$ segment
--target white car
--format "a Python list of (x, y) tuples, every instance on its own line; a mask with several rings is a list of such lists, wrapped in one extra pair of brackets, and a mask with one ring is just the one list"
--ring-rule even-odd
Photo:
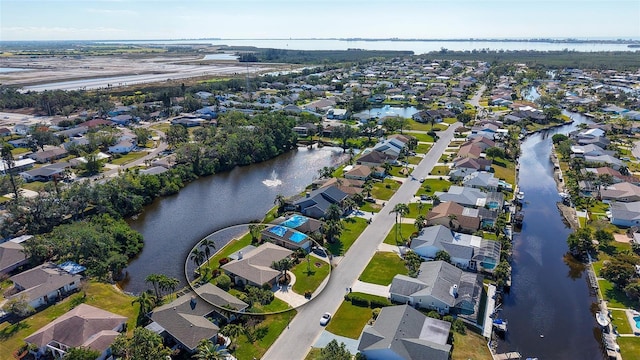
[(320, 325), (324, 326), (328, 324), (329, 320), (330, 320), (332, 315), (329, 313), (327, 312), (323, 314), (320, 320)]

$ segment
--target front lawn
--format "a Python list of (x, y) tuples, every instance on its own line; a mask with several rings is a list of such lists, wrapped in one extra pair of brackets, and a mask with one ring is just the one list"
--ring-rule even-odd
[(397, 237), (399, 243), (396, 243), (396, 225), (393, 226), (385, 238), (384, 243), (392, 245), (398, 245), (403, 243), (410, 238), (410, 235), (417, 231), (416, 227), (412, 224), (401, 223), (397, 225), (399, 230)]
[(419, 202), (413, 202), (408, 204), (409, 209), (409, 213), (404, 217), (407, 218), (411, 218), (415, 219), (419, 214), (425, 215), (430, 211), (433, 206), (433, 205), (429, 203)]
[(385, 178), (383, 182), (375, 182), (372, 189), (371, 193), (374, 198), (382, 200), (389, 200), (398, 188), (399, 188), (401, 184), (395, 180)]
[(434, 124), (432, 128), (431, 123), (421, 123), (411, 119), (408, 119), (408, 123), (411, 129), (411, 130), (422, 131), (428, 131), (432, 130), (437, 131), (443, 131), (447, 129), (449, 127), (445, 124), (439, 123)]
[(385, 286), (391, 284), (394, 276), (400, 274), (407, 275), (408, 271), (402, 259), (396, 253), (390, 252), (382, 252), (378, 251), (374, 255), (359, 278), (360, 281), (377, 284)]
[(327, 243), (326, 246), (327, 250), (332, 254), (337, 256), (344, 255), (368, 225), (365, 219), (357, 217), (349, 217), (342, 221), (344, 228), (340, 237), (339, 240), (333, 243)]
[(292, 269), (290, 271), (296, 276), (296, 282), (292, 285), (292, 290), (297, 293), (303, 295), (307, 291), (313, 293), (329, 274), (330, 272), (330, 267), (328, 263), (312, 256), (308, 255), (308, 260), (304, 259)]
[(414, 170), (410, 167), (400, 166), (392, 166), (389, 172), (389, 175), (396, 177), (402, 177), (406, 178)]
[(45, 188), (46, 182), (37, 181), (33, 181), (31, 182), (26, 182), (21, 185), (21, 188), (37, 192), (38, 192)]
[(264, 337), (252, 343), (248, 342), (246, 335), (240, 335), (236, 341), (237, 347), (236, 351), (232, 353), (237, 359), (258, 359), (262, 357), (268, 349), (282, 333), (296, 313), (295, 309), (283, 313), (264, 316), (266, 317), (257, 327), (267, 327), (268, 331)]
[(431, 144), (423, 143), (419, 143), (415, 149), (415, 152), (418, 153), (427, 154), (430, 149), (432, 145)]
[(374, 213), (379, 212), (382, 208), (382, 206), (378, 204), (367, 202), (365, 202), (359, 209), (364, 212), (368, 212), (369, 213), (373, 212)]
[(410, 156), (405, 160), (410, 164), (417, 165), (421, 162), (423, 158), (422, 157), (414, 156)]
[(336, 335), (347, 337), (353, 339), (358, 339), (363, 328), (372, 317), (372, 310), (368, 307), (362, 307), (354, 305), (349, 301), (343, 301), (341, 305), (327, 326), (326, 330)]
[(430, 174), (433, 175), (437, 175), (448, 176), (448, 175), (451, 170), (452, 169), (448, 166), (444, 165), (437, 165), (439, 166), (434, 166)]
[(601, 278), (598, 282), (600, 290), (608, 304), (608, 307), (613, 308), (635, 308), (638, 306), (637, 302), (630, 300), (623, 291), (617, 288), (610, 282)]
[(442, 192), (446, 192), (452, 184), (451, 182), (445, 179), (426, 179), (421, 185), (420, 190), (415, 194), (419, 196), (423, 194), (429, 195), (433, 195), (434, 192), (438, 191)]
[(142, 151), (140, 152), (131, 152), (127, 154), (124, 154), (119, 157), (112, 160), (110, 164), (117, 165), (123, 165), (134, 161), (143, 157), (149, 153)]
[(410, 133), (410, 135), (416, 138), (418, 142), (424, 142), (431, 143), (435, 142), (435, 140), (432, 136), (425, 133)]
[(85, 303), (99, 308), (108, 311), (128, 317), (127, 327), (131, 332), (135, 327), (139, 309), (137, 304), (132, 305), (133, 297), (124, 294), (111, 285), (102, 283), (92, 282), (88, 282), (79, 293), (74, 294), (59, 302), (15, 324), (9, 324), (7, 321), (0, 323), (0, 352), (6, 355), (11, 354), (22, 346), (24, 343), (23, 339), (59, 317), (81, 303)]

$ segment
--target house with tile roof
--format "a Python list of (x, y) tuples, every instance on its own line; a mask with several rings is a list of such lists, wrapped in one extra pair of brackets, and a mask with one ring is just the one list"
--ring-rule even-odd
[(480, 228), (481, 220), (477, 215), (477, 213), (472, 212), (473, 209), (465, 207), (453, 201), (441, 203), (429, 210), (426, 216), (427, 226), (442, 225), (453, 230), (462, 231), (472, 233), (476, 231)]
[(404, 275), (395, 275), (390, 288), (390, 299), (395, 302), (402, 303), (420, 308), (438, 311), (442, 315), (449, 314), (464, 315), (473, 320), (477, 317), (478, 307), (482, 290), (482, 276), (476, 273), (466, 272), (444, 261), (431, 261), (421, 263), (418, 275), (414, 278)]
[(69, 349), (81, 347), (97, 351), (100, 355), (96, 360), (102, 360), (107, 358), (111, 355), (110, 346), (118, 335), (126, 330), (127, 318), (86, 304), (80, 304), (43, 327), (24, 339), (26, 343), (36, 346), (38, 350), (33, 352), (36, 357), (43, 356), (47, 351), (51, 351), (56, 359), (63, 358)]
[(386, 163), (390, 163), (392, 164), (397, 162), (397, 156), (393, 155), (386, 154), (379, 151), (373, 150), (363, 155), (357, 159), (356, 164), (363, 165), (371, 167), (376, 167), (384, 165)]
[(390, 359), (405, 360), (423, 359), (438, 360), (449, 360), (452, 346), (447, 343), (450, 331), (451, 323), (428, 317), (410, 306), (406, 305), (399, 305), (382, 308), (375, 322), (371, 325), (366, 325), (359, 339), (358, 350), (370, 360), (386, 360)]
[(626, 182), (623, 182), (611, 185), (610, 185), (600, 190), (600, 195), (603, 202), (631, 202), (640, 201), (640, 187), (630, 183)]

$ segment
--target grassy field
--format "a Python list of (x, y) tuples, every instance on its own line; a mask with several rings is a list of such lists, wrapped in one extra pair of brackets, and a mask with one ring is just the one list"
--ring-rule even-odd
[(632, 334), (633, 332), (626, 315), (626, 312), (622, 310), (610, 310), (613, 325), (617, 328), (618, 333), (623, 334)]
[(401, 184), (394, 180), (390, 179), (386, 179), (382, 182), (375, 182), (371, 193), (374, 198), (382, 200), (389, 200), (395, 192), (400, 186)]
[(359, 278), (360, 281), (382, 285), (390, 285), (394, 276), (400, 274), (406, 275), (408, 272), (403, 260), (395, 253), (387, 252), (376, 252)]
[(429, 195), (433, 195), (434, 192), (439, 191), (447, 191), (452, 184), (452, 183), (447, 180), (443, 179), (442, 180), (438, 179), (425, 179), (416, 195), (420, 195), (424, 194)]
[[(402, 223), (403, 224), (398, 224), (399, 228), (398, 239), (398, 243), (402, 243), (409, 238), (411, 234), (417, 231), (416, 227), (412, 224), (408, 224)], [(384, 243), (392, 245), (399, 245), (396, 242), (396, 235), (395, 231), (396, 231), (395, 225), (393, 226), (385, 238)]]
[(640, 358), (640, 338), (636, 337), (618, 337), (617, 341), (620, 347), (620, 353), (623, 359), (636, 359)]
[(435, 140), (432, 136), (425, 133), (410, 133), (410, 135), (416, 138), (418, 142), (426, 142), (431, 143), (435, 142)]
[(414, 170), (410, 167), (398, 166), (394, 166), (389, 170), (389, 175), (396, 177), (402, 177), (406, 178)]
[[(404, 216), (406, 217), (404, 218), (411, 218), (415, 219), (419, 214), (426, 215), (431, 209), (433, 207), (432, 204), (422, 203), (418, 203), (414, 202), (408, 204), (410, 210), (408, 214)], [(421, 207), (420, 209), (420, 204), (422, 204)]]
[(468, 329), (465, 335), (454, 332), (454, 344), (451, 356), (451, 360), (467, 360), (471, 359), (476, 360), (491, 360), (492, 358), (491, 354), (487, 346), (487, 341), (480, 335)]
[(292, 290), (297, 293), (302, 295), (307, 291), (314, 292), (322, 282), (330, 273), (330, 267), (328, 263), (319, 260), (311, 256), (308, 256), (309, 260), (309, 264), (307, 260), (303, 260), (290, 271), (296, 276), (296, 282), (292, 285)]
[(411, 156), (406, 159), (407, 160), (409, 164), (417, 165), (421, 162), (423, 158), (421, 157), (415, 156)]
[(341, 305), (327, 326), (326, 330), (336, 335), (347, 337), (353, 339), (358, 339), (363, 328), (372, 317), (372, 310), (367, 307), (361, 307), (353, 305), (350, 301), (343, 301)]
[(210, 267), (213, 269), (217, 269), (219, 266), (219, 260), (228, 256), (234, 253), (251, 244), (251, 236), (247, 233), (239, 239), (234, 239), (228, 243), (210, 259)]
[(371, 212), (377, 213), (378, 212), (382, 209), (381, 205), (365, 202), (360, 208), (361, 211), (370, 213)]
[(26, 182), (22, 184), (21, 188), (33, 191), (38, 192), (44, 188), (46, 184), (45, 182), (37, 181), (34, 181), (30, 182)]
[(515, 162), (506, 159), (498, 158), (493, 161), (492, 169), (494, 170), (494, 177), (505, 180), (506, 182), (515, 186)]
[(447, 129), (449, 127), (446, 125), (441, 123), (439, 124), (434, 124), (433, 126), (429, 123), (421, 123), (414, 121), (416, 120), (409, 119), (408, 122), (411, 129), (411, 130), (422, 131), (428, 131), (432, 130), (437, 131), (442, 131)]
[(110, 164), (117, 165), (123, 165), (131, 162), (143, 157), (149, 153), (143, 151), (141, 152), (129, 152), (131, 153), (121, 155), (120, 157), (112, 160)]
[(637, 306), (637, 303), (630, 300), (623, 291), (619, 289), (614, 287), (612, 283), (601, 278), (598, 282), (601, 291), (610, 308), (632, 308)]
[(340, 237), (339, 241), (331, 244), (327, 244), (327, 248), (330, 253), (334, 255), (342, 255), (347, 252), (351, 245), (355, 242), (362, 232), (366, 228), (367, 224), (366, 220), (362, 218), (352, 217), (347, 219), (343, 220), (344, 228)]
[[(132, 305), (134, 298), (126, 295), (116, 289), (112, 285), (93, 282), (89, 282), (84, 286), (83, 291), (70, 296), (62, 301), (43, 310), (15, 324), (10, 324), (7, 322), (0, 323), (0, 352), (8, 356), (2, 358), (9, 358), (12, 353), (21, 347), (24, 343), (23, 339), (70, 310), (81, 303), (84, 303), (127, 317), (127, 327), (131, 332), (135, 327), (139, 309), (138, 304)], [(83, 297), (83, 293), (86, 293), (86, 297)]]
[(438, 175), (447, 176), (451, 170), (452, 169), (448, 166), (444, 165), (437, 165), (436, 167), (435, 165), (430, 174), (433, 175)]
[(415, 152), (418, 153), (427, 154), (430, 149), (432, 145), (431, 144), (423, 143), (419, 143), (415, 149)]
[(267, 315), (262, 323), (260, 323), (259, 327), (266, 327), (268, 331), (265, 337), (252, 343), (248, 342), (246, 335), (240, 335), (237, 341), (238, 349), (232, 354), (238, 359), (258, 359), (262, 357), (270, 346), (271, 346), (296, 314), (296, 310), (292, 310), (279, 314)]

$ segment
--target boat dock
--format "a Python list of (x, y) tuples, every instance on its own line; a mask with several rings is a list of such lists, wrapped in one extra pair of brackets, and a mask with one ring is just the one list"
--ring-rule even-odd
[(484, 315), (483, 330), (482, 335), (486, 338), (491, 338), (492, 331), (493, 325), (493, 320), (491, 317), (495, 310), (495, 301), (496, 289), (495, 285), (489, 284), (487, 291), (487, 302), (486, 309)]
[(518, 352), (509, 352), (507, 353), (497, 354), (493, 355), (493, 359), (496, 360), (507, 360), (518, 359), (522, 359), (522, 357), (520, 353)]

